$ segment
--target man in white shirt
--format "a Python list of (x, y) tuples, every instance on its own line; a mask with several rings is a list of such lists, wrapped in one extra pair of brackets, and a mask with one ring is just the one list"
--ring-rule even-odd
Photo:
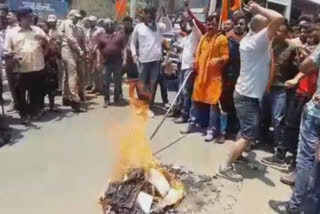
[(234, 170), (232, 165), (242, 154), (252, 141), (254, 141), (257, 137), (257, 129), (258, 129), (260, 102), (266, 90), (270, 72), (270, 43), (279, 28), (284, 21), (284, 19), (282, 15), (272, 10), (267, 9), (260, 6), (256, 3), (252, 1), (248, 3), (248, 11), (255, 15), (250, 22), (250, 32), (244, 37), (240, 43), (240, 47), (241, 67), (240, 76), (237, 83), (234, 95), (234, 100), (237, 113), (240, 123), (241, 138), (237, 141), (227, 159), (225, 163), (219, 167), (218, 175), (227, 179), (237, 182), (242, 181), (242, 176), (237, 174)]
[[(181, 72), (177, 75), (181, 75), (180, 85), (189, 76), (189, 78), (183, 90), (182, 95), (183, 97), (181, 117), (174, 121), (178, 124), (185, 123), (188, 121), (192, 102), (191, 99), (193, 89), (194, 77), (195, 77), (192, 73), (190, 77), (189, 74), (193, 72), (193, 65), (197, 49), (202, 33), (192, 18), (188, 18), (186, 23), (180, 23), (181, 28), (183, 32), (188, 34), (183, 40), (182, 44), (183, 46), (181, 68)], [(187, 25), (191, 26), (191, 31), (187, 30)]]
[[(147, 8), (143, 10), (145, 15), (144, 22), (139, 24), (136, 26), (132, 35), (131, 45), (131, 49), (134, 61), (140, 63), (140, 75), (139, 77), (140, 81), (149, 92), (151, 94), (153, 94), (156, 88), (156, 84), (158, 77), (160, 73), (162, 56), (162, 43), (163, 41), (162, 34), (171, 31), (172, 25), (168, 17), (162, 17), (160, 23), (156, 23), (156, 8)], [(151, 111), (153, 103), (153, 99), (149, 99), (149, 106), (148, 117), (154, 117), (154, 113)]]

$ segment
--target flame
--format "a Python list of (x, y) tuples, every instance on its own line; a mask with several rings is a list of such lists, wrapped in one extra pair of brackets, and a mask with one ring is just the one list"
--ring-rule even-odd
[[(116, 141), (120, 149), (119, 148), (118, 160), (115, 165), (113, 170), (112, 181), (121, 181), (125, 176), (128, 169), (139, 168), (144, 168), (146, 171), (151, 168), (156, 167), (156, 162), (153, 157), (151, 147), (147, 135), (146, 131), (147, 125), (148, 120), (147, 113), (149, 106), (146, 101), (138, 100), (134, 95), (134, 90), (137, 89), (137, 85), (134, 81), (129, 84), (129, 93), (131, 108), (131, 112), (125, 124), (118, 124), (118, 126), (121, 125), (121, 128), (113, 127), (117, 130), (121, 130), (120, 136), (116, 136), (115, 142)], [(119, 133), (119, 131), (114, 131), (110, 133)]]

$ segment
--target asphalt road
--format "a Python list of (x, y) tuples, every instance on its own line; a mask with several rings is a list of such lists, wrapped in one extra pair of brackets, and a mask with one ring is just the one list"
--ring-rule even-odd
[[(14, 130), (14, 139), (12, 144), (0, 148), (0, 214), (98, 214), (103, 213), (98, 203), (99, 197), (105, 189), (113, 167), (116, 163), (117, 143), (110, 138), (112, 130), (116, 132), (127, 131), (121, 129), (121, 123), (126, 121), (130, 112), (130, 107), (111, 107), (106, 110), (102, 108), (103, 97), (90, 100), (89, 112), (77, 115), (66, 108), (62, 108), (60, 113), (47, 113), (42, 121), (36, 122), (32, 126), (27, 128), (17, 124), (17, 115), (10, 114), (9, 124)], [(218, 180), (223, 199), (218, 206), (201, 213), (233, 213), (238, 214), (246, 213), (273, 214), (268, 205), (268, 200), (287, 200), (291, 192), (289, 187), (282, 185), (279, 181), (281, 173), (273, 169), (264, 169), (260, 171), (255, 171), (245, 167), (242, 171), (247, 179), (241, 184), (235, 184), (221, 180)], [(232, 142), (222, 145), (204, 143), (203, 139), (200, 134), (196, 134), (184, 137), (179, 134), (180, 126), (173, 124), (169, 119), (151, 144), (154, 152), (159, 150), (168, 145), (168, 148), (157, 155), (163, 162), (183, 165), (189, 169), (202, 174), (214, 175), (218, 165), (224, 158)], [(147, 134), (150, 135), (162, 117), (158, 116), (149, 121)], [(249, 158), (258, 160), (268, 154), (263, 151), (249, 153)], [(111, 129), (116, 125), (120, 129)]]

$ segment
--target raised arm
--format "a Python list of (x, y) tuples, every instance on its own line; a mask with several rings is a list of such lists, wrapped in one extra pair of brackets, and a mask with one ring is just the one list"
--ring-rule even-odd
[(193, 19), (197, 27), (198, 27), (202, 34), (203, 35), (207, 32), (206, 27), (192, 12), (190, 8), (188, 8), (188, 13), (191, 19)]
[(284, 18), (280, 13), (276, 12), (276, 11), (261, 7), (260, 5), (255, 2), (251, 1), (250, 1), (246, 9), (250, 12), (255, 15), (259, 14), (265, 17), (269, 22), (268, 26), (267, 27), (268, 35), (270, 40), (274, 37), (279, 28), (283, 23), (284, 22)]

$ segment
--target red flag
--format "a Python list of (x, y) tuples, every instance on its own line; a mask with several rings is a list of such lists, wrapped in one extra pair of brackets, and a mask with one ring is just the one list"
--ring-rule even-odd
[(116, 0), (115, 6), (116, 16), (116, 20), (118, 20), (124, 16), (126, 15), (127, 7), (127, 0)]

